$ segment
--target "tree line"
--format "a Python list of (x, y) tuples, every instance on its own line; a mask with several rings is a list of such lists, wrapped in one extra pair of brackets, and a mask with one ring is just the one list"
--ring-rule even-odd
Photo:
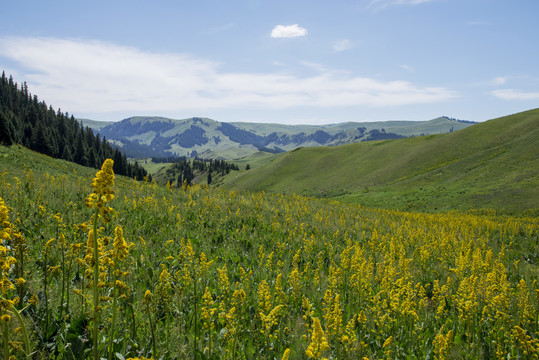
[(224, 161), (225, 160), (203, 159), (197, 158), (190, 160), (184, 157), (180, 157), (166, 171), (166, 181), (170, 184), (176, 184), (177, 187), (181, 187), (184, 184), (191, 185), (194, 178), (201, 174), (207, 173), (207, 183), (211, 185), (213, 173), (223, 175), (227, 174), (232, 170), (238, 171), (239, 167), (235, 164)]
[(88, 167), (99, 168), (106, 158), (114, 159), (114, 173), (136, 178), (140, 180), (148, 175), (145, 169), (136, 162), (132, 164), (128, 162), (126, 156), (108, 142), (105, 137), (101, 138), (99, 134), (95, 135), (92, 130), (67, 113), (63, 113), (60, 109), (56, 111), (45, 103), (29, 92), (25, 81), (20, 87), (10, 75), (8, 79), (3, 71), (0, 81), (0, 144), (8, 146), (15, 144), (20, 144), (30, 149), (52, 157), (66, 160)]

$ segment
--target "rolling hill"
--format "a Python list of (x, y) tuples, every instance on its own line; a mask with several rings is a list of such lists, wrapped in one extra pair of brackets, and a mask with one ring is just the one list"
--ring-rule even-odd
[(292, 150), (298, 147), (325, 146), (333, 146), (372, 140), (394, 139), (421, 135), (446, 133), (468, 127), (474, 123), (442, 117), (427, 121), (395, 121), (362, 123), (352, 122), (328, 125), (291, 125), (248, 123), (225, 123), (206, 118), (193, 118), (180, 120), (158, 117), (132, 117), (115, 123), (107, 122), (103, 123), (85, 119), (80, 119), (84, 124), (108, 139), (133, 158), (174, 155), (192, 157), (235, 159), (253, 154), (260, 150), (272, 153), (278, 153)]
[(539, 208), (539, 108), (473, 125), (457, 132), (419, 137), (358, 143), (335, 147), (320, 147), (302, 148), (280, 155), (264, 166), (242, 172), (226, 179), (226, 186), (247, 190), (257, 191), (261, 190), (333, 198), (378, 207), (435, 211), (480, 208), (503, 209), (509, 212), (521, 212)]

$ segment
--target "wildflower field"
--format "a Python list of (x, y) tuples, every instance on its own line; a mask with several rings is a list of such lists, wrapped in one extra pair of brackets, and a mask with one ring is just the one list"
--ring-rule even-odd
[(193, 359), (416, 359), (539, 359), (539, 218), (513, 217), (491, 211), (433, 214), (381, 210), (297, 196), (262, 193), (240, 193), (200, 185), (175, 189), (114, 176), (108, 160), (100, 172), (37, 173), (21, 164), (19, 171), (0, 172), (0, 262), (2, 279), (0, 309), (2, 333), (0, 357), (19, 359), (127, 359), (132, 358)]

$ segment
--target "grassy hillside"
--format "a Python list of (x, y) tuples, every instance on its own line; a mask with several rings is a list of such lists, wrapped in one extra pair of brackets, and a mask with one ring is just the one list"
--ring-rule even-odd
[(263, 151), (259, 151), (255, 153), (241, 158), (236, 159), (232, 162), (237, 165), (241, 169), (245, 169), (248, 164), (251, 169), (263, 166), (270, 162), (274, 159), (280, 155), (269, 153)]
[(43, 155), (19, 145), (14, 145), (9, 147), (0, 146), (0, 162), (2, 166), (1, 171), (9, 175), (9, 178), (15, 177), (22, 178), (26, 176), (25, 174), (30, 170), (33, 172), (43, 175), (47, 173), (52, 176), (69, 176), (74, 180), (78, 176), (89, 176), (97, 170), (78, 165), (72, 162), (56, 159)]
[(83, 123), (83, 125), (95, 130), (98, 130), (106, 126), (110, 125), (114, 123), (113, 121), (99, 121), (88, 119), (80, 118), (76, 119)]
[(440, 135), (353, 144), (330, 148), (321, 147), (303, 148), (279, 156), (267, 165), (226, 179), (228, 186), (240, 189), (261, 190), (326, 197), (334, 197), (344, 200), (379, 207), (435, 211), (453, 209), (492, 208), (518, 212), (539, 208), (539, 108), (474, 125), (459, 131)]
[(264, 360), (316, 358), (341, 359), (420, 358), (519, 359), (539, 357), (537, 284), (539, 257), (539, 219), (495, 214), (456, 213), (430, 214), (382, 210), (298, 196), (266, 193), (245, 193), (204, 186), (171, 189), (118, 176), (113, 179), (109, 167), (99, 172), (17, 147), (0, 147), (0, 232), (1, 320), (0, 359), (78, 359), (260, 359)]

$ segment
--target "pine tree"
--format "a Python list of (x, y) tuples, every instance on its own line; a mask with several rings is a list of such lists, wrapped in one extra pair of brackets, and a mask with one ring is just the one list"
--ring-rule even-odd
[(0, 144), (4, 145), (9, 146), (12, 144), (12, 139), (13, 135), (11, 129), (11, 121), (6, 114), (5, 115), (3, 111), (0, 111)]
[(31, 144), (31, 149), (46, 155), (52, 155), (51, 149), (50, 138), (47, 133), (46, 129), (41, 121), (37, 119), (35, 130), (33, 133)]

